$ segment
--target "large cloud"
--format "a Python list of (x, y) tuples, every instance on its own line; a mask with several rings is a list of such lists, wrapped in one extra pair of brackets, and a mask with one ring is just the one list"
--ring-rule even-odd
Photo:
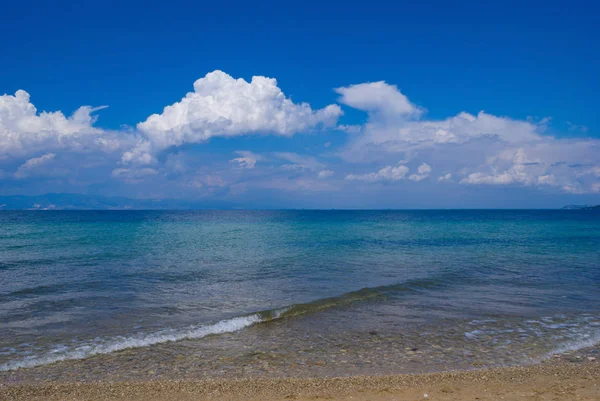
[(30, 95), (23, 90), (19, 90), (13, 95), (0, 95), (0, 159), (5, 159), (34, 154), (38, 152), (47, 152), (51, 150), (66, 149), (80, 151), (101, 149), (108, 150), (118, 147), (118, 141), (114, 138), (107, 136), (103, 130), (93, 127), (96, 118), (92, 113), (104, 107), (94, 108), (85, 105), (76, 110), (69, 118), (59, 111), (38, 113), (36, 108), (30, 101)]
[(24, 188), (29, 184), (38, 191), (45, 190), (40, 180), (52, 181), (51, 190), (56, 191), (60, 189), (59, 183), (80, 188), (93, 182), (106, 181), (122, 153), (135, 144), (135, 133), (129, 132), (105, 130), (94, 126), (97, 118), (93, 113), (105, 107), (82, 106), (68, 117), (60, 111), (38, 111), (27, 92), (19, 90), (13, 95), (0, 95), (0, 169), (3, 177), (5, 190), (12, 185), (16, 188)]
[[(368, 120), (358, 131), (340, 153), (345, 160), (354, 163), (380, 163), (385, 164), (398, 159), (409, 161), (417, 159), (425, 162), (418, 173), (410, 176), (413, 181), (420, 181), (428, 177), (432, 166), (440, 173), (439, 180), (449, 182), (452, 176), (463, 185), (498, 185), (551, 186), (573, 193), (598, 192), (598, 169), (600, 165), (600, 141), (596, 139), (577, 138), (561, 139), (546, 134), (549, 118), (538, 121), (525, 121), (491, 115), (482, 111), (476, 115), (465, 112), (442, 120), (421, 119), (420, 109), (415, 106), (394, 86), (382, 82), (356, 85), (336, 89), (342, 95), (340, 103), (368, 112)], [(394, 167), (388, 166), (378, 172), (352, 176), (367, 181), (378, 181), (387, 176), (385, 172)]]
[(338, 105), (331, 105), (314, 111), (308, 103), (295, 103), (282, 92), (275, 79), (255, 75), (250, 82), (241, 79), (236, 79), (221, 71), (213, 71), (194, 83), (194, 92), (187, 93), (181, 101), (166, 107), (161, 114), (153, 114), (145, 121), (138, 124), (137, 128), (143, 135), (144, 139), (132, 150), (124, 154), (123, 159), (125, 163), (147, 164), (154, 160), (155, 153), (172, 146), (178, 146), (188, 143), (199, 143), (214, 137), (231, 137), (247, 134), (262, 133), (288, 136), (313, 129), (318, 126), (334, 126), (342, 112)]

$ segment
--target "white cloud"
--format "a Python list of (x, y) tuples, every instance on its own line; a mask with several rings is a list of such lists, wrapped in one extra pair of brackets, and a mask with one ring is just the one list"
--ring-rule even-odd
[(590, 165), (600, 164), (600, 159), (594, 152), (600, 152), (600, 142), (591, 140), (560, 140), (550, 137), (540, 139), (534, 143), (522, 143), (519, 148), (506, 147), (502, 150), (498, 144), (491, 149), (498, 153), (488, 157), (485, 163), (473, 167), (474, 172), (470, 172), (458, 182), (463, 184), (478, 185), (509, 185), (516, 184), (526, 186), (554, 186), (571, 193), (583, 193), (591, 191), (595, 180)]
[(112, 171), (112, 175), (113, 177), (128, 183), (137, 183), (143, 181), (145, 178), (159, 174), (158, 170), (151, 168), (136, 168), (132, 169), (126, 168), (117, 168)]
[(136, 145), (130, 150), (124, 153), (121, 159), (123, 164), (134, 164), (143, 165), (152, 164), (157, 161), (152, 153), (152, 147), (150, 142), (144, 139), (138, 139)]
[(510, 174), (505, 172), (506, 173), (496, 174), (474, 173), (470, 174), (465, 178), (460, 181), (460, 183), (471, 184), (484, 184), (501, 185), (510, 184), (516, 182), (524, 182), (522, 181), (528, 177)]
[(591, 175), (596, 177), (600, 177), (600, 166), (596, 166), (586, 169), (585, 169), (579, 174), (582, 176)]
[[(437, 181), (448, 181), (453, 177), (462, 184), (483, 185), (553, 186), (569, 192), (592, 192), (597, 181), (593, 173), (600, 165), (600, 140), (587, 138), (560, 139), (546, 134), (549, 118), (542, 119), (537, 122), (530, 119), (526, 121), (496, 116), (482, 111), (475, 115), (465, 112), (440, 120), (429, 120), (420, 118), (419, 111), (397, 88), (383, 83), (355, 85), (338, 91), (343, 94), (341, 101), (347, 105), (370, 112), (368, 119), (358, 135), (353, 136), (339, 154), (345, 160), (353, 163), (374, 162), (384, 163), (401, 157), (409, 161), (417, 159), (435, 163), (437, 167), (448, 172)], [(420, 172), (408, 178), (417, 181), (426, 178), (430, 172)], [(351, 179), (378, 180), (377, 173), (360, 176)], [(365, 99), (359, 96), (364, 93)]]
[(136, 126), (145, 139), (123, 156), (123, 162), (145, 164), (154, 160), (154, 153), (172, 146), (179, 146), (186, 143), (201, 143), (213, 137), (231, 137), (249, 134), (272, 134), (284, 136), (290, 136), (296, 133), (309, 131), (319, 126), (334, 126), (342, 112), (338, 105), (331, 105), (314, 111), (308, 103), (295, 103), (282, 92), (275, 79), (255, 75), (250, 82), (241, 79), (235, 79), (226, 73), (217, 70), (194, 82), (194, 92), (187, 93), (181, 101), (165, 107), (162, 113), (152, 115)]
[[(105, 107), (82, 106), (68, 117), (60, 111), (46, 112), (39, 112), (31, 101), (28, 93), (20, 89), (13, 95), (0, 95), (0, 169), (5, 171), (4, 176), (21, 180), (20, 188), (30, 188), (36, 191), (79, 190), (92, 182), (105, 181), (124, 149), (131, 147), (136, 135), (131, 132), (120, 132), (100, 129), (93, 126), (97, 118), (93, 113)], [(52, 179), (55, 183), (44, 186), (39, 178)], [(30, 184), (26, 181), (34, 177)]]
[(432, 170), (432, 169), (428, 164), (424, 163), (418, 168), (418, 172), (417, 174), (413, 174), (409, 176), (409, 179), (416, 182), (420, 181), (428, 177)]
[(323, 170), (318, 173), (318, 178), (320, 179), (324, 179), (329, 177), (333, 175), (334, 173), (334, 171), (325, 169), (327, 170)]
[(93, 127), (97, 117), (92, 115), (92, 113), (105, 107), (93, 108), (89, 106), (83, 106), (76, 110), (71, 116), (67, 118), (61, 111), (38, 113), (37, 109), (30, 101), (30, 95), (23, 90), (19, 90), (13, 95), (0, 95), (0, 160), (38, 153), (44, 151), (66, 149), (78, 151), (95, 150), (108, 150), (115, 145), (110, 136), (104, 137), (104, 131)]
[(375, 173), (361, 174), (357, 175), (353, 174), (346, 175), (346, 180), (353, 180), (370, 182), (385, 181), (395, 181), (404, 179), (408, 172), (409, 172), (409, 168), (401, 164), (397, 166), (387, 166), (381, 169)]
[(236, 168), (245, 169), (251, 169), (255, 168), (256, 160), (248, 157), (239, 157), (230, 160), (230, 163), (234, 164)]
[(451, 181), (453, 176), (452, 173), (448, 173), (443, 175), (438, 178), (438, 181)]
[(367, 83), (353, 85), (346, 87), (335, 88), (335, 91), (341, 95), (339, 102), (354, 108), (365, 111), (384, 114), (387, 116), (394, 116), (398, 115), (407, 116), (416, 116), (422, 113), (423, 110), (411, 103), (405, 95), (401, 93), (395, 85), (390, 85), (383, 81)]
[(362, 131), (363, 127), (360, 125), (351, 125), (341, 124), (337, 126), (336, 125), (336, 130), (342, 131), (347, 133), (350, 134), (358, 134)]
[(237, 154), (241, 156), (228, 161), (236, 168), (243, 169), (252, 169), (255, 167), (256, 163), (261, 157), (261, 156), (249, 151), (235, 151), (236, 155)]
[(325, 166), (321, 163), (314, 157), (305, 155), (301, 155), (297, 153), (291, 152), (276, 152), (272, 154), (281, 159), (288, 161), (293, 164), (288, 164), (281, 166), (285, 169), (292, 170), (302, 170), (317, 171), (323, 169)]
[(40, 167), (47, 164), (54, 159), (56, 155), (53, 153), (48, 153), (36, 158), (32, 158), (28, 160), (18, 168), (15, 174), (15, 177), (20, 178), (24, 178), (30, 176), (31, 174), (35, 174), (36, 170), (39, 170)]
[(420, 150), (453, 145), (455, 150), (459, 146), (476, 140), (499, 141), (508, 145), (527, 143), (534, 143), (542, 139), (539, 132), (543, 127), (528, 122), (513, 120), (507, 118), (494, 116), (481, 111), (478, 115), (472, 115), (464, 112), (452, 117), (440, 121), (432, 120), (381, 119), (376, 116), (372, 116), (364, 127), (363, 134), (350, 143), (342, 155), (349, 161), (369, 160), (386, 154), (409, 153), (414, 153)]

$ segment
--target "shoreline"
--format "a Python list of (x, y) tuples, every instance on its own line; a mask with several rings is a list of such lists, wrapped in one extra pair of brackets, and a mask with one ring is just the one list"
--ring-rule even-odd
[(143, 401), (208, 400), (313, 400), (317, 399), (344, 400), (351, 398), (356, 401), (377, 400), (500, 400), (600, 400), (600, 364), (596, 360), (577, 363), (558, 362), (525, 366), (493, 368), (477, 370), (378, 376), (360, 376), (321, 378), (254, 378), (232, 379), (174, 380), (108, 382), (49, 382), (37, 384), (0, 384), (0, 399), (15, 400), (138, 400)]

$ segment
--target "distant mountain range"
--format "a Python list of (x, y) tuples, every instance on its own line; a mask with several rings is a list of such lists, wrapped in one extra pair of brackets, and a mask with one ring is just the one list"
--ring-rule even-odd
[[(0, 210), (125, 210), (186, 210), (209, 209), (236, 209), (240, 205), (229, 204), (222, 201), (191, 201), (172, 199), (135, 199), (123, 197), (111, 197), (99, 195), (89, 195), (62, 193), (51, 193), (47, 194), (30, 196), (20, 195), (0, 196)], [(567, 205), (561, 209), (565, 210), (600, 210), (600, 205)]]
[(123, 197), (109, 197), (98, 195), (90, 195), (55, 193), (31, 196), (18, 195), (8, 196), (0, 196), (0, 210), (141, 210), (164, 210), (169, 209), (171, 210), (232, 208), (222, 202), (200, 202), (166, 199), (134, 199)]
[(600, 205), (590, 206), (592, 205), (568, 205), (561, 208), (564, 210), (600, 210)]

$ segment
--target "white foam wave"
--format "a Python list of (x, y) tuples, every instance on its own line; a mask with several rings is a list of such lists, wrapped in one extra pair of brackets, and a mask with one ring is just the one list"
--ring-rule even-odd
[(260, 322), (264, 320), (257, 314), (219, 321), (213, 324), (192, 326), (181, 330), (164, 330), (153, 333), (127, 337), (118, 337), (102, 340), (74, 347), (57, 347), (43, 355), (29, 357), (15, 361), (11, 361), (0, 366), (0, 371), (6, 371), (43, 365), (65, 360), (83, 359), (100, 354), (106, 354), (131, 348), (136, 348), (150, 346), (157, 344), (188, 339), (197, 339), (211, 335), (235, 332)]
[(546, 359), (554, 355), (559, 354), (576, 351), (586, 348), (595, 346), (600, 343), (600, 331), (592, 334), (583, 335), (578, 339), (566, 342), (546, 355)]

